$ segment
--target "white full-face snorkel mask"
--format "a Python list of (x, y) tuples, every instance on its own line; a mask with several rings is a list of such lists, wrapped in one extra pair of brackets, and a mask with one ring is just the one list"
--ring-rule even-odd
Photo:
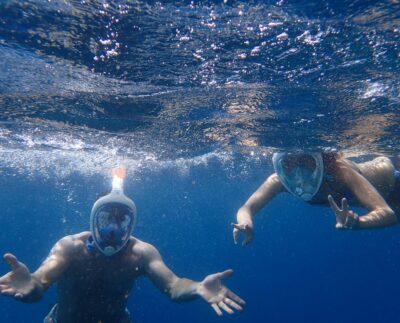
[(319, 190), (322, 182), (324, 170), (323, 161), (321, 153), (289, 153), (274, 153), (272, 159), (274, 169), (283, 185), (289, 192), (305, 201), (310, 201)]
[(90, 228), (94, 243), (100, 252), (107, 256), (111, 256), (120, 251), (126, 244), (129, 240), (135, 225), (137, 212), (134, 202), (125, 195), (123, 191), (123, 181), (125, 174), (124, 170), (121, 177), (121, 172), (117, 172), (113, 173), (112, 191), (107, 195), (97, 200), (92, 207), (90, 222)]

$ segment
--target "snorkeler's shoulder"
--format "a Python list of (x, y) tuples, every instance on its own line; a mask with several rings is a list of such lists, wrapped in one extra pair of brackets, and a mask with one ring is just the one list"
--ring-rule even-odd
[(341, 179), (345, 178), (352, 175), (356, 173), (360, 174), (361, 172), (359, 167), (358, 164), (348, 159), (344, 158), (340, 158), (335, 161), (333, 170), (335, 174), (335, 176)]
[(280, 181), (279, 177), (277, 173), (275, 173), (271, 174), (267, 179), (270, 181), (275, 182), (280, 182)]
[(65, 236), (58, 241), (56, 245), (57, 246), (65, 253), (75, 253), (77, 252), (85, 249), (86, 244), (85, 244), (87, 239), (90, 235), (90, 231), (84, 231), (86, 232), (81, 232), (76, 234), (70, 235)]
[(267, 178), (261, 186), (259, 190), (258, 189), (258, 193), (265, 194), (269, 192), (273, 192), (276, 194), (286, 191), (286, 190), (281, 181), (277, 173), (274, 173), (267, 177)]
[(276, 190), (280, 191), (284, 191), (285, 189), (277, 173), (273, 173), (268, 177), (266, 182), (272, 183), (269, 185), (272, 185)]
[(132, 254), (136, 257), (141, 259), (144, 261), (148, 261), (159, 255), (157, 248), (152, 245), (151, 244), (136, 238), (132, 237), (132, 242), (131, 246)]

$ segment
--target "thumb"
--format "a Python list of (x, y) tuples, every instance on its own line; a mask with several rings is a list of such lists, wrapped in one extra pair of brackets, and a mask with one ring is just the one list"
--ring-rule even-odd
[(222, 279), (223, 279), (232, 275), (233, 274), (233, 270), (231, 269), (227, 269), (229, 270), (226, 270), (222, 272), (219, 273), (219, 278)]
[(233, 235), (234, 243), (236, 244), (238, 243), (239, 231), (238, 229), (234, 227), (233, 231)]
[(338, 222), (337, 222), (335, 227), (337, 228), (335, 229), (343, 229), (344, 227), (344, 225), (342, 223)]
[(232, 227), (238, 230), (242, 230), (242, 226), (239, 224), (235, 223), (231, 223)]
[(6, 262), (7, 262), (11, 269), (13, 271), (17, 270), (20, 266), (20, 262), (18, 260), (14, 255), (10, 253), (6, 253), (3, 257)]
[(245, 246), (249, 244), (252, 240), (252, 236), (248, 235), (247, 235), (245, 240), (243, 242), (243, 246)]

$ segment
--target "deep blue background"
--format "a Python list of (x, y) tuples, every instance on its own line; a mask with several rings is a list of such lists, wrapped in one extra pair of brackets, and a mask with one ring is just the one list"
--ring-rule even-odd
[[(249, 195), (263, 180), (271, 170), (270, 165), (255, 164), (244, 177), (233, 176), (216, 159), (205, 166), (193, 167), (185, 173), (176, 168), (145, 172), (126, 182), (126, 191), (136, 202), (138, 209), (138, 223), (133, 235), (157, 246), (170, 268), (179, 275), (199, 280), (209, 273), (233, 267), (235, 273), (225, 283), (248, 302), (243, 313), (218, 318), (207, 304), (199, 300), (186, 304), (175, 304), (161, 293), (145, 278), (139, 280), (131, 295), (129, 306), (136, 322), (397, 322), (399, 318), (397, 297), (399, 284), (399, 226), (379, 230), (357, 231), (337, 231), (334, 227), (333, 213), (327, 208), (307, 205), (286, 194), (278, 197), (260, 213), (256, 220), (256, 236), (252, 244), (245, 248), (232, 244), (230, 222), (234, 220), (236, 211)], [(64, 235), (87, 229), (91, 204), (98, 192), (107, 189), (109, 180), (101, 176), (87, 178), (77, 175), (62, 179), (28, 178), (4, 174), (1, 179), (0, 199), (2, 207), (0, 242), (0, 253), (12, 251), (33, 270), (40, 264), (53, 244)], [(55, 301), (55, 294), (52, 288), (40, 303), (33, 305), (22, 304), (4, 297), (0, 299), (2, 322), (40, 322)], [(1, 262), (0, 270), (5, 273), (8, 267)]]

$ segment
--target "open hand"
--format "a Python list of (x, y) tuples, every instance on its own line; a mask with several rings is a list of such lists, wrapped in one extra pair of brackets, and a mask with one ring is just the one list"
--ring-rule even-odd
[(199, 284), (197, 292), (200, 296), (210, 304), (217, 314), (218, 316), (222, 316), (223, 314), (222, 310), (230, 314), (234, 313), (233, 309), (242, 310), (242, 305), (244, 305), (245, 301), (235, 294), (222, 284), (221, 280), (232, 275), (233, 271), (230, 269), (225, 271), (209, 275), (201, 282)]
[(359, 217), (356, 213), (349, 209), (347, 199), (343, 198), (341, 202), (342, 204), (340, 209), (338, 206), (331, 195), (329, 195), (328, 198), (329, 203), (336, 216), (336, 229), (350, 228), (350, 229), (356, 226)]
[(4, 254), (4, 260), (7, 262), (11, 269), (11, 271), (0, 278), (0, 294), (13, 297), (20, 299), (29, 294), (33, 287), (32, 279), (29, 270), (26, 265), (21, 262), (11, 253)]
[(243, 239), (242, 245), (244, 246), (249, 244), (253, 238), (254, 234), (254, 230), (252, 221), (251, 220), (244, 223), (233, 223), (231, 224), (233, 228), (233, 235), (234, 243), (237, 245), (240, 232), (244, 232), (245, 236), (244, 241)]

